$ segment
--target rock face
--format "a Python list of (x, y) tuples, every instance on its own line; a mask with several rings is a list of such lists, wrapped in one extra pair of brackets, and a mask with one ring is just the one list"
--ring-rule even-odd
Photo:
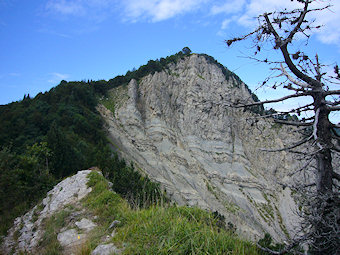
[(236, 75), (224, 71), (206, 56), (194, 54), (168, 66), (168, 69), (145, 77), (139, 81), (131, 80), (128, 86), (115, 88), (111, 93), (116, 108), (113, 113), (101, 105), (97, 108), (106, 120), (108, 132), (113, 144), (124, 158), (132, 161), (152, 179), (160, 183), (170, 197), (181, 205), (196, 206), (218, 212), (226, 216), (226, 221), (236, 225), (238, 232), (248, 237), (257, 238), (268, 232), (277, 240), (282, 241), (293, 233), (298, 218), (294, 215), (295, 204), (288, 189), (283, 190), (276, 182), (288, 182), (287, 173), (296, 166), (297, 162), (287, 152), (271, 153), (265, 152), (260, 148), (282, 148), (284, 144), (294, 139), (291, 130), (273, 123), (269, 120), (257, 119), (254, 113), (229, 107), (235, 100), (252, 101), (249, 91)]
[(11, 249), (31, 252), (38, 246), (38, 242), (41, 240), (43, 232), (42, 227), (42, 221), (58, 211), (64, 208), (65, 205), (70, 204), (74, 204), (79, 201), (89, 193), (92, 189), (87, 187), (87, 176), (92, 170), (84, 170), (77, 173), (77, 174), (64, 180), (57, 185), (50, 191), (48, 193), (46, 197), (41, 204), (36, 206), (22, 217), (18, 217), (14, 222), (14, 226), (10, 229), (9, 234), (5, 239), (3, 248), (6, 253), (10, 253)]
[(112, 244), (103, 244), (98, 246), (92, 251), (91, 255), (104, 255), (119, 254), (122, 252), (118, 249)]
[[(0, 250), (5, 254), (19, 254), (28, 252), (30, 254), (42, 254), (40, 244), (46, 231), (46, 222), (50, 217), (59, 213), (64, 212), (65, 216), (62, 223), (64, 226), (57, 235), (57, 240), (62, 248), (63, 254), (73, 254), (81, 245), (85, 244), (88, 238), (88, 234), (97, 226), (91, 219), (85, 218), (91, 216), (82, 206), (80, 200), (90, 193), (92, 189), (87, 187), (88, 175), (92, 170), (83, 170), (57, 184), (52, 190), (48, 192), (46, 198), (38, 205), (28, 212), (23, 216), (16, 219), (13, 226), (9, 231), (8, 235), (4, 240), (3, 245)], [(120, 251), (111, 243), (107, 248), (104, 244), (104, 251), (109, 251), (114, 255)]]

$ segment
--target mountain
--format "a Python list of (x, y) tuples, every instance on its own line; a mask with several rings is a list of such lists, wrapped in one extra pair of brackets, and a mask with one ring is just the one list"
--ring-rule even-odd
[(124, 159), (134, 162), (137, 168), (156, 182), (160, 184), (170, 198), (181, 205), (197, 206), (209, 210), (216, 211), (225, 216), (228, 223), (236, 226), (240, 234), (256, 240), (267, 231), (275, 240), (282, 241), (295, 234), (299, 217), (295, 214), (296, 206), (289, 189), (279, 184), (290, 182), (288, 175), (298, 164), (291, 154), (283, 151), (274, 153), (264, 151), (263, 148), (271, 149), (280, 148), (288, 142), (296, 139), (293, 129), (276, 124), (271, 120), (261, 118), (253, 111), (234, 108), (230, 106), (239, 100), (251, 102), (255, 99), (244, 83), (235, 75), (222, 66), (215, 63), (208, 55), (192, 54), (168, 65), (163, 71), (150, 74), (138, 80), (132, 79), (129, 84), (112, 89), (97, 108), (105, 120), (107, 129), (112, 145)]
[(272, 153), (263, 149), (278, 149), (296, 139), (295, 129), (286, 127), (259, 116), (265, 111), (261, 106), (243, 109), (231, 107), (236, 101), (251, 102), (259, 100), (237, 76), (208, 55), (180, 52), (174, 55), (154, 61), (150, 61), (136, 70), (107, 81), (63, 82), (48, 92), (38, 94), (34, 99), (26, 95), (23, 100), (0, 107), (0, 223), (2, 240), (14, 219), (36, 205), (55, 184), (80, 170), (98, 166), (104, 175), (112, 184), (112, 189), (123, 197), (134, 207), (148, 207), (160, 201), (167, 201), (213, 212), (225, 221), (229, 229), (234, 230), (245, 237), (258, 240), (267, 232), (277, 241), (281, 242), (294, 235), (299, 224), (294, 196), (287, 186), (292, 180), (290, 173), (301, 163), (286, 151)]

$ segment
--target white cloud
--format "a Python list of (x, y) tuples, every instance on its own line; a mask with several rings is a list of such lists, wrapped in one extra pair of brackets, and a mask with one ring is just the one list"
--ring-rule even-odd
[(66, 16), (82, 16), (87, 17), (92, 15), (99, 16), (103, 15), (112, 10), (123, 9), (122, 15), (125, 21), (131, 21), (136, 22), (142, 20), (146, 20), (156, 22), (168, 19), (180, 14), (188, 13), (201, 7), (203, 3), (211, 1), (212, 0), (126, 0), (122, 1), (116, 0), (49, 0), (45, 6), (45, 10), (51, 13)]
[(180, 14), (191, 12), (201, 7), (203, 3), (207, 2), (207, 0), (125, 0), (123, 4), (125, 11), (126, 16), (127, 16), (126, 20), (129, 21), (150, 20), (148, 21), (156, 22), (168, 19)]
[(83, 1), (75, 0), (71, 1), (61, 0), (49, 0), (46, 5), (46, 9), (55, 13), (65, 15), (71, 15), (80, 16), (85, 14), (86, 13), (86, 9), (84, 5)]
[[(119, 11), (124, 21), (134, 22), (145, 21), (157, 22), (172, 18), (176, 16), (193, 12), (200, 9), (207, 14), (216, 15), (220, 14), (226, 16), (221, 25), (221, 29), (224, 30), (233, 22), (245, 27), (253, 27), (257, 24), (255, 18), (260, 14), (270, 11), (296, 8), (302, 5), (296, 1), (282, 0), (123, 0), (48, 0), (45, 9), (48, 13), (64, 16), (80, 16), (99, 21), (104, 20), (107, 14), (112, 14), (112, 10)], [(329, 0), (332, 5), (331, 11), (315, 12), (309, 14), (312, 18), (316, 18), (319, 24), (325, 25), (317, 34), (320, 41), (324, 43), (330, 43), (340, 45), (340, 9), (340, 0)], [(325, 1), (314, 1), (313, 6), (320, 6), (325, 4)]]
[(56, 14), (60, 14), (66, 16), (86, 16), (90, 17), (94, 14), (96, 15), (100, 15), (106, 12), (111, 8), (115, 7), (117, 0), (48, 0), (47, 4), (45, 5), (45, 9), (49, 12)]
[(226, 19), (222, 22), (221, 29), (223, 30), (227, 28), (229, 24), (234, 20), (230, 19)]
[(55, 72), (49, 74), (50, 78), (48, 81), (50, 83), (56, 84), (60, 82), (62, 80), (66, 80), (70, 77), (69, 76), (68, 74), (64, 74)]
[(244, 6), (246, 2), (246, 0), (227, 0), (225, 3), (221, 4), (213, 5), (211, 9), (211, 13), (214, 15), (223, 13), (224, 14), (236, 13), (241, 11)]
[(317, 20), (318, 24), (323, 25), (325, 26), (317, 33), (319, 39), (324, 43), (335, 44), (339, 47), (340, 47), (340, 25), (339, 27), (340, 21), (340, 1), (333, 1), (333, 6), (329, 9), (331, 10), (326, 10), (321, 13), (322, 12), (315, 13), (315, 17)]
[(251, 27), (254, 26), (254, 21), (257, 16), (266, 12), (271, 12), (275, 10), (282, 10), (286, 8), (289, 9), (295, 8), (299, 7), (299, 5), (296, 1), (282, 0), (251, 0), (246, 3), (246, 4), (244, 8), (244, 12), (239, 16), (238, 23), (242, 25), (247, 27)]

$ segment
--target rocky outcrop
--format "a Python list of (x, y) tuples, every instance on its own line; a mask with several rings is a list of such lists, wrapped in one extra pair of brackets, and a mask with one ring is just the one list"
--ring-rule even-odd
[[(57, 235), (57, 240), (62, 248), (63, 254), (73, 254), (87, 241), (89, 233), (98, 225), (92, 221), (97, 217), (89, 213), (82, 205), (81, 200), (93, 190), (87, 186), (88, 179), (87, 176), (93, 170), (83, 170), (57, 184), (38, 205), (21, 217), (16, 218), (13, 226), (9, 231), (8, 235), (4, 240), (1, 252), (5, 254), (22, 254), (19, 252), (27, 252), (30, 254), (43, 254), (41, 243), (44, 242), (44, 236), (46, 232), (46, 222), (53, 216), (63, 214), (62, 223), (63, 227), (59, 231)], [(99, 247), (97, 250), (107, 250), (118, 254), (119, 250), (110, 244), (108, 249), (104, 244), (104, 248)]]
[(91, 255), (107, 255), (116, 254), (120, 254), (121, 250), (117, 249), (113, 244), (101, 244), (103, 245), (99, 245), (92, 251)]
[(101, 105), (97, 106), (99, 111), (106, 121), (109, 136), (113, 145), (123, 157), (133, 162), (152, 179), (160, 183), (170, 197), (181, 205), (196, 206), (218, 212), (226, 216), (227, 221), (237, 226), (239, 232), (247, 237), (258, 238), (268, 231), (275, 240), (282, 241), (292, 234), (299, 219), (294, 213), (295, 205), (288, 188), (284, 190), (277, 182), (290, 182), (286, 174), (298, 164), (291, 155), (285, 152), (273, 153), (264, 152), (261, 148), (280, 148), (285, 144), (294, 139), (293, 130), (273, 123), (269, 120), (259, 118), (251, 112), (233, 108), (228, 105), (237, 100), (252, 101), (252, 97), (245, 85), (234, 75), (222, 69), (205, 56), (194, 54), (168, 66), (166, 70), (149, 75), (138, 81), (133, 80), (126, 86), (118, 87), (110, 92), (116, 108), (113, 113)]

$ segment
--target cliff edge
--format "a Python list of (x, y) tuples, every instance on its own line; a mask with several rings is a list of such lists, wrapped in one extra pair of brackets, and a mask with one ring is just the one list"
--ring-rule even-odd
[(170, 197), (180, 205), (198, 206), (201, 208), (216, 211), (225, 216), (227, 222), (237, 227), (237, 231), (244, 236), (256, 239), (268, 231), (276, 241), (283, 241), (294, 235), (299, 219), (295, 212), (297, 209), (289, 188), (284, 188), (277, 183), (290, 183), (289, 173), (299, 164), (292, 155), (284, 151), (275, 153), (264, 152), (263, 148), (282, 148), (284, 144), (295, 139), (294, 129), (284, 127), (251, 112), (230, 107), (231, 103), (241, 100), (251, 102), (253, 98), (247, 86), (234, 74), (213, 62), (207, 55), (192, 54), (170, 64), (163, 71), (148, 75), (138, 81), (132, 79), (129, 84), (115, 88), (109, 92), (108, 100), (115, 106), (109, 110), (103, 105), (98, 106), (99, 111), (106, 121), (107, 130), (113, 146), (125, 159), (133, 161), (141, 171), (145, 173), (152, 179), (160, 183)]

